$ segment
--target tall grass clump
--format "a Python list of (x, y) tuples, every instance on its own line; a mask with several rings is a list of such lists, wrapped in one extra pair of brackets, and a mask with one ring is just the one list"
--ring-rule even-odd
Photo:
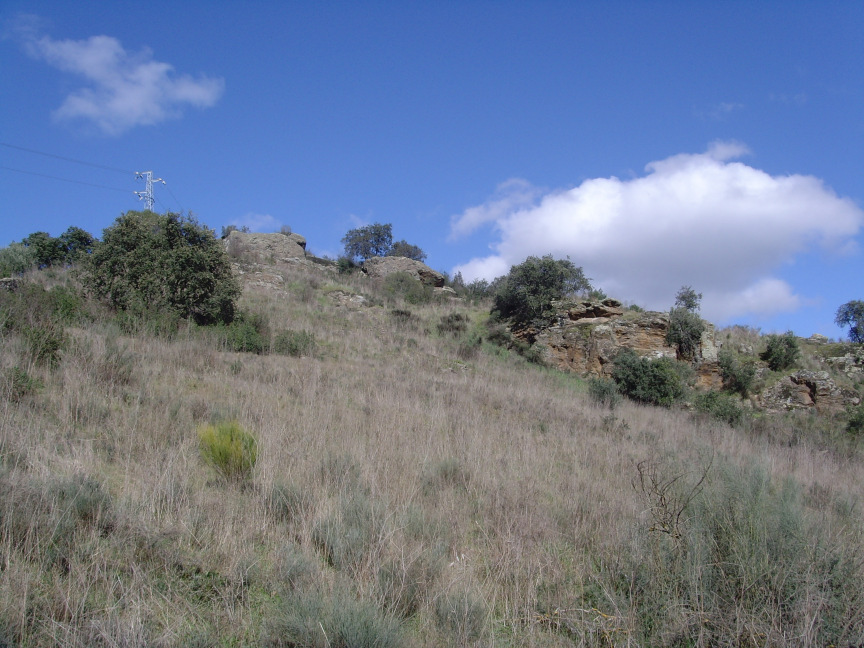
[(226, 421), (213, 424), (202, 425), (198, 429), (199, 447), (203, 459), (217, 471), (227, 481), (243, 481), (249, 477), (257, 461), (258, 453), (257, 439), (236, 421)]

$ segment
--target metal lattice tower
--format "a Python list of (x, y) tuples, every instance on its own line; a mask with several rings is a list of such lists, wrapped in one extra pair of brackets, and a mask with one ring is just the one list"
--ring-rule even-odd
[(164, 180), (160, 178), (153, 179), (153, 171), (146, 171), (144, 172), (136, 172), (136, 179), (145, 179), (145, 191), (141, 192), (134, 192), (139, 198), (139, 200), (144, 200), (145, 204), (145, 208), (149, 211), (153, 211), (154, 202), (153, 185), (154, 182), (162, 182), (162, 184), (166, 184)]

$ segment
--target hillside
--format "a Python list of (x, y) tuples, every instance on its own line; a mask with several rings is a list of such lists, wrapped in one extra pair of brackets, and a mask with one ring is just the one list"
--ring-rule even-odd
[[(488, 302), (454, 299), (407, 282), (344, 274), (304, 256), (253, 259), (235, 250), (243, 329), (130, 321), (77, 296), (74, 273), (57, 269), (30, 273), (2, 295), (2, 417), (0, 421), (0, 645), (63, 646), (848, 646), (864, 644), (864, 469), (861, 440), (846, 432), (843, 410), (818, 413), (812, 408), (751, 416), (735, 428), (689, 407), (659, 408), (623, 401), (612, 408), (592, 396), (585, 378), (533, 363), (487, 339)], [(201, 428), (234, 421), (254, 439), (255, 451), (247, 466), (207, 459)], [(848, 347), (808, 341), (798, 370), (827, 371), (843, 389), (860, 389), (860, 381), (820, 358), (843, 357)], [(760, 344), (754, 331), (718, 331), (733, 344)], [(784, 377), (764, 374), (767, 387)]]

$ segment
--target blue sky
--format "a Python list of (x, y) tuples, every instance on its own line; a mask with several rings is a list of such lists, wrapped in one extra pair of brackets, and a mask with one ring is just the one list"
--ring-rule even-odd
[(0, 6), (0, 246), (42, 229), (56, 236), (72, 224), (99, 235), (121, 212), (142, 207), (132, 192), (143, 189), (133, 172), (151, 170), (169, 184), (156, 186), (156, 210), (189, 210), (214, 229), (233, 223), (271, 232), (286, 224), (305, 236), (312, 252), (336, 256), (347, 229), (374, 222), (393, 223), (394, 237), (422, 246), (433, 268), (487, 279), (532, 255), (568, 256), (612, 296), (653, 309), (667, 309), (685, 283), (704, 293), (703, 314), (717, 324), (742, 323), (768, 330), (843, 336), (832, 320), (838, 305), (864, 297), (862, 243), (864, 219), (864, 2), (299, 2), (53, 2), (6, 0)]

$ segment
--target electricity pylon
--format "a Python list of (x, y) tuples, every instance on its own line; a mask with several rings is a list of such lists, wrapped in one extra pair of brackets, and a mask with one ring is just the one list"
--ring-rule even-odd
[(162, 182), (162, 184), (166, 184), (164, 180), (160, 178), (153, 180), (153, 171), (147, 171), (143, 172), (136, 172), (136, 179), (145, 178), (145, 191), (141, 192), (134, 192), (139, 198), (139, 200), (144, 200), (146, 210), (153, 211), (154, 202), (153, 185), (154, 182)]

